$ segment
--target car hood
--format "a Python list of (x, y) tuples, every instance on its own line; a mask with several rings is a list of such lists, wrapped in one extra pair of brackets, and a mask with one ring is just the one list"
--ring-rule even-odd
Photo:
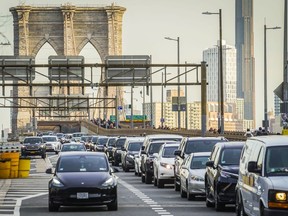
[(288, 176), (271, 176), (267, 178), (269, 179), (273, 189), (278, 190), (285, 190), (285, 191), (287, 190), (288, 180)]
[(111, 178), (111, 175), (107, 172), (67, 172), (63, 173), (57, 173), (57, 177), (64, 185), (68, 185), (72, 187), (82, 186), (83, 187), (84, 185), (88, 187), (91, 186), (101, 186), (107, 179)]
[(160, 161), (161, 162), (169, 164), (174, 165), (174, 162), (175, 158), (174, 157), (172, 158), (164, 158), (162, 157)]
[(134, 155), (139, 153), (139, 151), (128, 151), (129, 156), (130, 155)]
[(239, 165), (231, 165), (229, 166), (220, 166), (222, 167), (222, 171), (223, 171), (236, 174), (238, 175), (239, 171)]

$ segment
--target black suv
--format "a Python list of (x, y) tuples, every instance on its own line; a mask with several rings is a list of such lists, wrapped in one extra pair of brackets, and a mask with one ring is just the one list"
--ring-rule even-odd
[(33, 137), (26, 137), (23, 142), (20, 143), (22, 144), (21, 151), (21, 156), (34, 155), (38, 155), (42, 157), (43, 159), (46, 158), (46, 148), (45, 143), (44, 143), (42, 138), (40, 137), (36, 137), (37, 136)]
[(179, 191), (180, 189), (181, 184), (180, 179), (180, 168), (182, 165), (183, 161), (190, 153), (203, 152), (211, 152), (215, 144), (219, 142), (225, 142), (228, 140), (223, 137), (187, 137), (182, 140), (182, 141), (177, 151), (173, 152), (176, 156), (175, 160), (174, 173), (175, 176), (174, 185), (176, 191)]
[(160, 148), (163, 144), (167, 144), (171, 143), (172, 144), (178, 143), (180, 142), (169, 140), (164, 140), (160, 141), (153, 141), (148, 143), (145, 147), (143, 145), (142, 148), (143, 149), (141, 152), (141, 170), (142, 182), (148, 184), (152, 183), (153, 175), (154, 177), (154, 172), (153, 161), (155, 156), (152, 154), (157, 153), (159, 153)]
[(237, 183), (238, 177), (240, 157), (244, 143), (245, 142), (228, 142), (224, 143), (217, 143), (213, 149), (211, 153), (210, 160), (206, 164), (205, 182), (206, 202), (206, 207), (211, 207), (215, 206), (215, 209), (218, 211), (222, 210), (225, 206), (225, 204), (235, 204), (236, 195), (235, 188)]
[(112, 149), (112, 165), (117, 166), (121, 163), (121, 158), (122, 148), (124, 145), (127, 138), (128, 137), (121, 137), (117, 139)]

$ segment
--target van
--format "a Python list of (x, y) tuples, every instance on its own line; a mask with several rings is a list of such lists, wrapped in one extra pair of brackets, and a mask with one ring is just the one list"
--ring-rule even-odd
[(239, 172), (239, 176), (236, 187), (236, 215), (247, 215), (251, 216), (274, 215), (280, 216), (284, 215), (288, 215), (288, 136), (277, 136), (266, 136), (252, 137), (246, 141), (240, 159)]

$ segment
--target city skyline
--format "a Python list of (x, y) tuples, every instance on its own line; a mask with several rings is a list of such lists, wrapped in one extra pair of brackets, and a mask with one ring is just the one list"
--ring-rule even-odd
[[(202, 51), (208, 47), (211, 47), (217, 43), (219, 30), (217, 17), (202, 16), (202, 12), (207, 11), (212, 11), (217, 12), (220, 7), (223, 13), (223, 38), (228, 44), (235, 45), (235, 16), (234, 12), (235, 2), (230, 0), (208, 0), (204, 1), (196, 0), (184, 1), (180, 4), (173, 1), (166, 1), (160, 0), (156, 2), (150, 0), (145, 2), (128, 0), (121, 0), (119, 1), (114, 1), (116, 5), (125, 7), (127, 10), (124, 15), (123, 24), (123, 55), (147, 54), (152, 56), (152, 63), (176, 63), (176, 44), (171, 41), (164, 40), (164, 37), (168, 36), (173, 38), (180, 37), (180, 59), (181, 63), (187, 62), (198, 63), (202, 62)], [(283, 10), (284, 1), (279, 1), (271, 3), (267, 0), (254, 0), (254, 34), (255, 46), (256, 100), (256, 125), (260, 125), (264, 116), (263, 111), (263, 42), (263, 28), (265, 16), (267, 26), (283, 26)], [(268, 110), (273, 109), (273, 90), (282, 82), (283, 66), (283, 30), (269, 33), (267, 37), (268, 71), (269, 75), (268, 92)], [(37, 1), (27, 0), (25, 1), (18, 1), (4, 2), (4, 7), (1, 8), (1, 14), (6, 15), (10, 14), (9, 7), (15, 6), (21, 3), (39, 5)], [(189, 101), (196, 101), (200, 99), (200, 91), (198, 87), (190, 87), (190, 91), (194, 93), (189, 96)], [(8, 39), (12, 42), (12, 26), (0, 29), (0, 32), (4, 32)], [(57, 1), (51, 0), (41, 2), (42, 5), (49, 4), (58, 5), (66, 3), (66, 1)], [(83, 2), (74, 0), (69, 2), (76, 5), (83, 5)], [(99, 4), (109, 5), (113, 1), (98, 1)], [(84, 4), (93, 4), (95, 1), (86, 0)], [(160, 96), (154, 95), (155, 100), (160, 100)], [(153, 80), (161, 80), (160, 76)], [(96, 56), (95, 62), (99, 62)]]

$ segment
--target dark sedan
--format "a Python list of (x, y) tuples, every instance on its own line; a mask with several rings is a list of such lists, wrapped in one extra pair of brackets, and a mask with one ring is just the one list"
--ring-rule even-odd
[[(58, 211), (61, 206), (83, 206), (106, 205), (109, 210), (118, 210), (117, 195), (117, 182), (115, 177), (110, 168), (107, 157), (104, 153), (92, 152), (79, 152), (66, 152), (65, 154), (61, 154), (58, 159), (53, 177), (49, 182), (49, 211)], [(46, 172), (49, 173), (49, 168)]]

